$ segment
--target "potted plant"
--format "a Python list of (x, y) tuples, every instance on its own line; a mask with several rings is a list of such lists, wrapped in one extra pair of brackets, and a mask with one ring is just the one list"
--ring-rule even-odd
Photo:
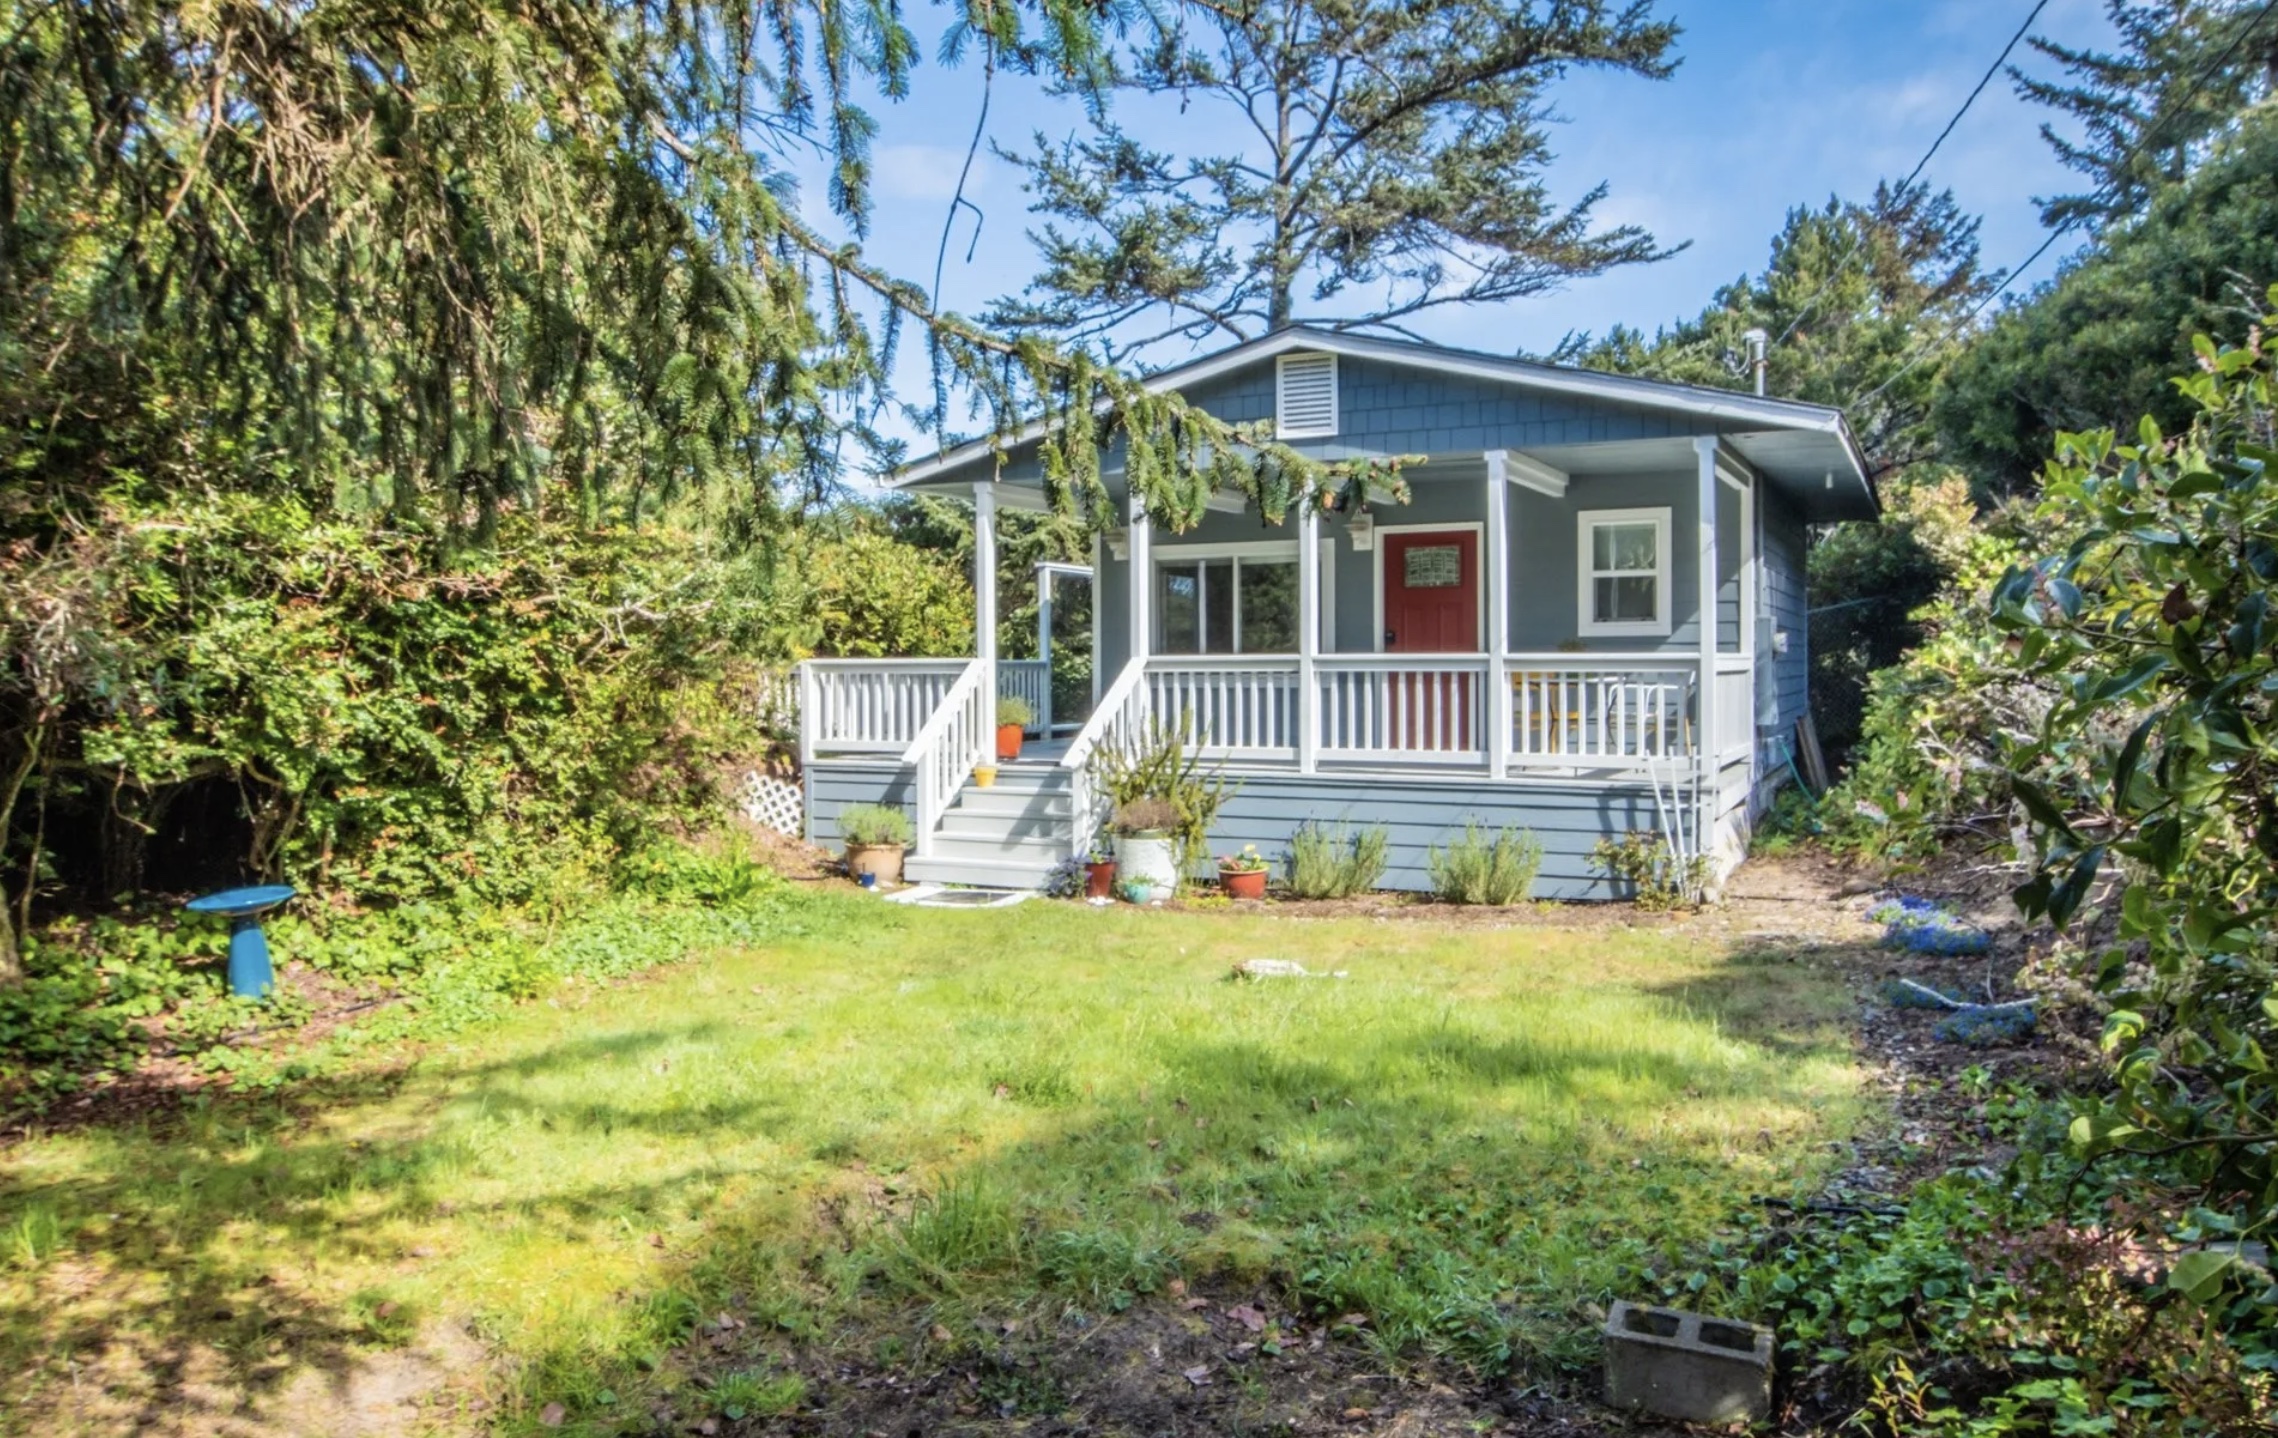
[(1254, 844), (1245, 846), (1240, 853), (1218, 858), (1218, 869), (1222, 890), (1232, 899), (1264, 899), (1269, 866)]
[(1107, 898), (1113, 896), (1117, 867), (1113, 849), (1105, 845), (1095, 845), (1087, 857), (1085, 867), (1085, 894), (1087, 898)]
[(996, 747), (997, 756), (1002, 762), (1016, 760), (1020, 755), (1025, 729), (1035, 721), (1035, 712), (1025, 700), (1017, 696), (1006, 696), (997, 700), (996, 715), (997, 724)]
[(1181, 820), (1174, 804), (1161, 798), (1138, 798), (1119, 805), (1110, 824), (1115, 840), (1115, 871), (1118, 891), (1137, 903), (1168, 898), (1175, 892), (1180, 870), (1174, 834)]
[(874, 804), (855, 804), (842, 809), (838, 816), (839, 831), (845, 842), (845, 861), (849, 874), (867, 886), (900, 882), (904, 853), (914, 836), (913, 824), (901, 808)]

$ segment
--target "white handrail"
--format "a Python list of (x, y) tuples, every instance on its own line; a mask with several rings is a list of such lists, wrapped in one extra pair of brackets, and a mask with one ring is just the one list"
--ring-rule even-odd
[(1103, 743), (1116, 741), (1145, 724), (1149, 711), (1150, 694), (1146, 681), (1148, 659), (1132, 658), (1125, 665), (1063, 754), (1059, 765), (1071, 773), (1073, 831), (1072, 857), (1084, 857), (1108, 816), (1100, 811), (1101, 799), (1092, 781), (1090, 758)]
[(917, 806), (914, 851), (919, 858), (931, 856), (934, 833), (946, 808), (984, 755), (994, 729), (994, 695), (987, 692), (988, 661), (972, 659), (899, 760), (916, 768)]

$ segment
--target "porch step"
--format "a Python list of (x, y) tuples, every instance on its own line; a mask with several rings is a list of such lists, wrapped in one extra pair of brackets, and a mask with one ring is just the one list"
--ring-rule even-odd
[(1031, 890), (1042, 888), (1053, 864), (968, 858), (938, 854), (924, 859), (909, 857), (904, 862), (905, 881), (964, 885), (993, 888)]
[(1066, 824), (1073, 815), (1073, 794), (1066, 790), (1034, 790), (1008, 789), (1001, 786), (993, 788), (965, 787), (947, 813), (950, 817), (960, 815), (1011, 818), (1049, 818)]

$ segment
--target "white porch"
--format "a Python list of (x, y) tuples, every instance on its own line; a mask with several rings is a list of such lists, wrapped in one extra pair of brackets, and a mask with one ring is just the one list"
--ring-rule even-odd
[[(1019, 833), (1007, 833), (999, 874), (923, 872), (930, 861), (987, 859), (982, 811), (1007, 811), (1010, 796), (973, 794), (969, 776), (991, 752), (995, 696), (1018, 693), (1042, 716), (1050, 713), (1049, 660), (1007, 660), (995, 653), (995, 516), (1003, 485), (973, 485), (979, 654), (967, 659), (814, 660), (801, 667), (801, 756), (808, 766), (861, 761), (906, 773), (920, 875), (996, 883), (1085, 850), (1107, 816), (1091, 785), (1087, 762), (1100, 745), (1126, 743), (1160, 722), (1235, 775), (1292, 776), (1352, 792), (1421, 785), (1442, 796), (1451, 780), (1489, 787), (1549, 785), (1646, 795), (1650, 822), (1694, 852), (1711, 848), (1723, 818), (1746, 803), (1756, 774), (1758, 689), (1752, 611), (1757, 557), (1748, 519), (1756, 478), (1710, 438), (1690, 443), (1697, 491), (1671, 544), (1696, 548), (1685, 570), (1699, 592), (1676, 598), (1697, 616), (1686, 647), (1541, 651), (1511, 644), (1514, 487), (1565, 486), (1566, 476), (1501, 450), (1464, 457), (1479, 484), (1483, 642), (1477, 653), (1323, 652), (1323, 516), (1309, 506), (1288, 519), (1296, 592), (1295, 653), (1160, 654), (1153, 579), (1125, 579), (1121, 590), (1121, 669), (1096, 677), (1093, 711), (1068, 743), (1024, 755)], [(1119, 539), (1125, 576), (1151, 576), (1152, 524), (1136, 504)], [(1735, 567), (1720, 545), (1738, 546), (1741, 601), (1734, 643), (1719, 649), (1718, 584)], [(1720, 491), (1737, 492), (1739, 505), (1719, 505)]]

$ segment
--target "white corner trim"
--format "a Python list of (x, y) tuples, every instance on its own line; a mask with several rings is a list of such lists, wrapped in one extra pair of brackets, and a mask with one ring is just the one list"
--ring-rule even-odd
[[(1577, 634), (1584, 636), (1609, 637), (1665, 637), (1672, 633), (1670, 592), (1674, 568), (1671, 550), (1673, 511), (1670, 506), (1577, 511)], [(1597, 524), (1652, 522), (1656, 529), (1655, 618), (1650, 621), (1601, 622), (1594, 619), (1594, 575), (1592, 529)]]

